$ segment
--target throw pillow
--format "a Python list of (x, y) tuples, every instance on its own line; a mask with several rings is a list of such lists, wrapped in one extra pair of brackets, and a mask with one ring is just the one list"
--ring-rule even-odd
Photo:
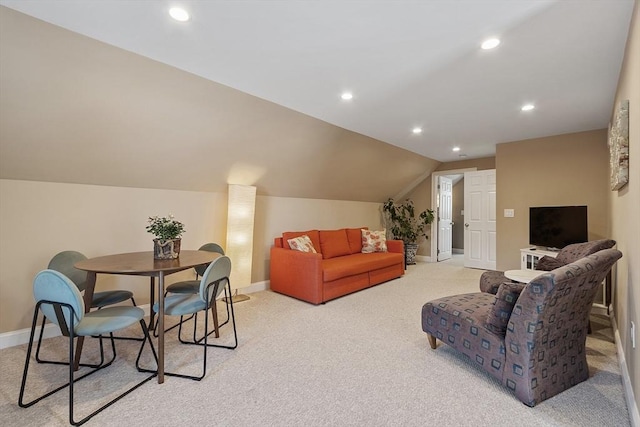
[(386, 228), (380, 231), (376, 231), (364, 229), (361, 229), (362, 237), (362, 253), (387, 252), (386, 239)]
[(319, 235), (319, 230), (307, 230), (305, 231), (287, 232), (283, 232), (282, 236), (284, 249), (291, 249), (288, 243), (288, 240), (305, 235), (309, 237), (316, 251), (320, 251), (321, 249)]
[(315, 249), (311, 240), (308, 235), (303, 235), (298, 237), (290, 239), (287, 241), (292, 250), (298, 250), (296, 251), (306, 252), (317, 253)]
[(557, 268), (561, 267), (565, 265), (565, 264), (555, 258), (546, 255), (541, 258), (538, 261), (535, 268), (536, 270), (547, 271), (551, 271)]
[(486, 327), (491, 331), (499, 335), (504, 336), (506, 333), (507, 327), (512, 311), (519, 296), (526, 284), (520, 283), (505, 282), (499, 286), (494, 303), (489, 312), (486, 323)]

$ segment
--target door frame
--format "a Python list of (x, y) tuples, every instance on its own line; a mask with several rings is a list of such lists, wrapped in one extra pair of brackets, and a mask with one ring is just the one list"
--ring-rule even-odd
[[(434, 211), (437, 206), (438, 190), (437, 186), (438, 184), (438, 176), (446, 176), (450, 175), (463, 174), (466, 172), (473, 172), (477, 171), (477, 167), (470, 168), (457, 169), (433, 172), (431, 175), (432, 186), (431, 191), (431, 206)], [(434, 220), (431, 225), (430, 234), (431, 245), (430, 258), (429, 262), (437, 262), (437, 244), (438, 234), (437, 236), (438, 228), (438, 216), (434, 215)]]

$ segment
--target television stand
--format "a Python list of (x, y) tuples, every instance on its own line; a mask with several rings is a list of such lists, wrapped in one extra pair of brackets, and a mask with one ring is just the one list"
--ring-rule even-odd
[(556, 251), (535, 247), (537, 248), (533, 248), (529, 247), (520, 250), (521, 254), (521, 269), (526, 270), (535, 270), (539, 259), (546, 255), (554, 258), (558, 255), (558, 251)]

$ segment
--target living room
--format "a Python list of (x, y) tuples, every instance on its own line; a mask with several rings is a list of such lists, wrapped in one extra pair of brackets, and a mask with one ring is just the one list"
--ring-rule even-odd
[[(380, 227), (380, 203), (407, 187), (418, 176), (427, 176), (407, 194), (422, 208), (430, 206), (431, 172), (469, 168), (497, 169), (497, 212), (514, 208), (517, 217), (497, 219), (497, 269), (518, 268), (519, 249), (527, 245), (526, 209), (540, 204), (586, 204), (589, 208), (589, 239), (613, 238), (624, 255), (614, 273), (613, 312), (620, 360), (628, 371), (627, 391), (635, 394), (636, 418), (640, 391), (640, 353), (631, 343), (631, 321), (640, 326), (639, 292), (640, 228), (634, 218), (640, 217), (640, 168), (631, 160), (628, 184), (617, 192), (609, 189), (607, 128), (499, 143), (494, 156), (441, 162), (369, 138), (135, 54), (73, 33), (2, 6), (0, 10), (1, 99), (0, 242), (0, 332), (5, 342), (29, 327), (33, 305), (30, 283), (55, 252), (74, 247), (89, 256), (149, 250), (150, 238), (144, 228), (148, 216), (171, 213), (187, 225), (182, 246), (194, 249), (208, 241), (226, 241), (227, 183), (258, 185), (251, 290), (268, 289), (269, 250), (275, 237), (287, 230), (368, 226)], [(630, 158), (639, 158), (640, 140), (637, 129), (640, 94), (638, 79), (640, 55), (638, 4), (637, 0), (612, 108), (625, 98), (630, 101)], [(139, 304), (149, 303), (145, 278), (104, 278), (100, 287), (135, 289)], [(209, 167), (206, 175), (194, 175), (192, 152)], [(158, 120), (175, 110), (180, 129)], [(157, 164), (166, 165), (163, 174), (147, 172)], [(204, 146), (211, 141), (218, 141), (213, 152)], [(186, 279), (186, 273), (172, 276), (171, 281)], [(121, 137), (127, 142), (111, 145)], [(112, 126), (120, 118), (122, 127)]]

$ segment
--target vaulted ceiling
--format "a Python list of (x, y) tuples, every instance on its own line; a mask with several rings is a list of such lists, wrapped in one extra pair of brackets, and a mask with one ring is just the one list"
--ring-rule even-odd
[[(256, 183), (264, 194), (374, 201), (395, 194), (441, 162), (493, 156), (498, 143), (607, 127), (634, 0), (596, 1), (297, 1), (60, 1), (0, 0), (2, 23), (0, 27), (0, 177), (134, 186), (218, 191), (229, 180)], [(181, 4), (192, 16), (184, 23), (173, 21), (167, 14), (170, 5)], [(494, 50), (481, 50), (480, 43), (488, 37), (498, 37), (502, 42)], [(344, 90), (354, 94), (349, 102), (339, 98)], [(526, 113), (519, 109), (526, 102), (536, 106)]]

